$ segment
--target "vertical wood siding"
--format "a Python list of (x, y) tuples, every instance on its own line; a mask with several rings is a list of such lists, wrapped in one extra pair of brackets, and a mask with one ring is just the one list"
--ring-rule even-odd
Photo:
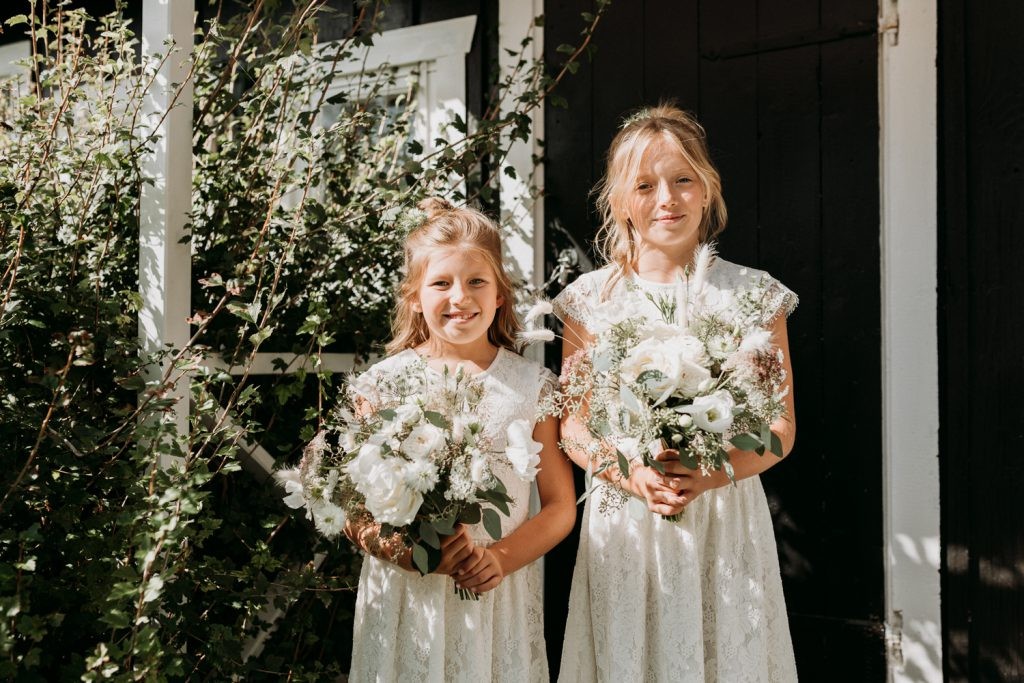
[(943, 542), (942, 602), (944, 673), (948, 681), (1024, 681), (1024, 530), (1021, 494), (1024, 485), (1024, 404), (1019, 396), (1024, 380), (1024, 353), (1019, 337), (1024, 330), (1024, 286), (1019, 270), (1024, 253), (1024, 55), (1019, 37), (1024, 33), (1024, 4), (1011, 0), (975, 3), (964, 0), (945, 0), (939, 4), (940, 96), (939, 257), (941, 522)]

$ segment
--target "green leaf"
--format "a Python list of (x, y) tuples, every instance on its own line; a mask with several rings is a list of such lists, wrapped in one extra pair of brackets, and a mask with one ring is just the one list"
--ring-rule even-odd
[(4, 23), (8, 26), (13, 26), (21, 24), (27, 24), (29, 21), (28, 16), (24, 14), (19, 14), (11, 17), (7, 19)]
[(415, 544), (412, 548), (412, 557), (415, 568), (419, 571), (421, 575), (426, 575), (430, 573), (431, 569), (429, 565), (429, 556), (425, 547), (419, 544)]
[(441, 413), (434, 411), (424, 411), (424, 418), (433, 425), (439, 428), (444, 429), (448, 427), (447, 419)]
[(755, 449), (762, 444), (758, 437), (750, 433), (741, 433), (733, 437), (730, 441), (733, 445), (741, 450), (750, 451)]
[(439, 534), (447, 536), (453, 534), (454, 532), (455, 519), (449, 518), (443, 518), (433, 522), (433, 526)]
[(138, 375), (131, 375), (133, 376), (125, 377), (115, 378), (116, 383), (123, 388), (133, 391), (141, 391), (145, 389), (146, 383), (142, 377)]
[(483, 526), (490, 536), (495, 540), (501, 539), (501, 522), (499, 514), (493, 509), (487, 508), (482, 511), (483, 522)]
[(564, 54), (570, 55), (575, 52), (576, 48), (572, 45), (563, 43), (556, 48), (556, 52)]
[(479, 523), (481, 519), (481, 507), (477, 503), (466, 507), (459, 516), (460, 523), (471, 525)]
[(617, 451), (616, 453), (618, 461), (618, 465), (620, 472), (622, 476), (628, 478), (630, 475), (630, 469), (628, 460), (621, 452)]
[(424, 520), (420, 522), (419, 531), (420, 538), (428, 545), (433, 548), (440, 549), (440, 539), (438, 533), (428, 521)]
[(781, 458), (783, 457), (783, 446), (780, 437), (772, 431), (771, 440), (771, 444), (770, 449), (772, 453)]

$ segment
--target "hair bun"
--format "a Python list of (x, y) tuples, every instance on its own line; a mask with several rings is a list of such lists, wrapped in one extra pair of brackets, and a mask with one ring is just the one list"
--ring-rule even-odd
[(454, 205), (444, 198), (435, 196), (426, 198), (420, 201), (417, 207), (426, 214), (428, 219), (433, 219), (438, 216), (455, 210)]

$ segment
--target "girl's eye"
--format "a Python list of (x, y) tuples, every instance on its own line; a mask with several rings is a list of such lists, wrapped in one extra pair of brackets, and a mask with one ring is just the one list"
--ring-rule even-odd
[(433, 282), (429, 285), (432, 287), (443, 287), (448, 285), (448, 282), (443, 280), (438, 280)]
[(472, 285), (481, 285), (486, 284), (486, 280), (485, 280), (481, 278), (475, 278), (470, 281), (471, 286)]
[(682, 183), (687, 183), (692, 182), (692, 179), (688, 177), (684, 176), (677, 179), (677, 182)]
[(636, 189), (641, 192), (649, 190), (652, 186), (648, 183), (639, 183)]

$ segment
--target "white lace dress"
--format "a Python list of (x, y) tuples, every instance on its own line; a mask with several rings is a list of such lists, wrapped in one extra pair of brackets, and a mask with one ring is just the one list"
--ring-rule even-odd
[[(770, 513), (759, 477), (755, 476), (731, 486), (707, 491), (685, 509), (681, 522), (671, 523), (652, 513), (632, 514), (629, 505), (601, 511), (603, 500), (614, 501), (620, 493), (602, 485), (587, 499), (572, 586), (559, 681), (614, 682), (627, 681), (788, 682), (797, 679)], [(613, 270), (607, 267), (581, 276), (555, 299), (555, 312), (564, 319), (567, 315), (585, 327)], [(644, 281), (634, 276), (616, 282), (609, 295), (652, 317), (661, 317), (646, 295), (672, 292), (674, 286)], [(709, 301), (713, 301), (723, 290), (737, 290), (756, 282), (764, 273), (717, 259), (709, 273)], [(789, 314), (797, 303), (795, 294), (772, 279), (773, 311)]]
[[(543, 630), (542, 581), (537, 562), (508, 575), (497, 588), (482, 595), (479, 601), (461, 600), (455, 593), (451, 577), (440, 575), (421, 576), (367, 555), (363, 561), (354, 616), (354, 642), (349, 681), (405, 682), (494, 681), (545, 681), (549, 679)], [(517, 419), (535, 420), (540, 399), (558, 383), (546, 368), (502, 348), (486, 371), (478, 375), (485, 388), (479, 412), (495, 418), (484, 427), (496, 454), (491, 470), (501, 478), (514, 502), (510, 517), (501, 516), (503, 538), (527, 520), (531, 485), (514, 474), (504, 455), (507, 425)], [(408, 349), (373, 366), (366, 373), (388, 373), (412, 363), (422, 362), (415, 352)], [(469, 528), (474, 542), (486, 546), (494, 542), (480, 524)]]

